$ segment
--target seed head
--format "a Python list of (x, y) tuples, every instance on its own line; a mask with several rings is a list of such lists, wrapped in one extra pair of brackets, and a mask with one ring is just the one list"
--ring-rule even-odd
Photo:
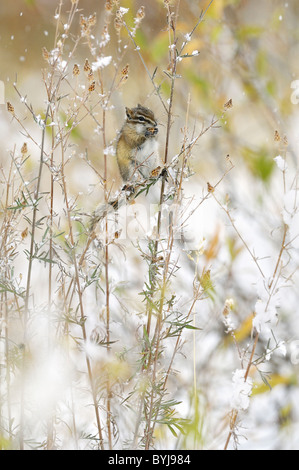
[(230, 312), (234, 309), (235, 304), (234, 300), (230, 298), (231, 299), (226, 299), (224, 307), (222, 314), (225, 316), (228, 316)]
[(225, 110), (229, 109), (233, 107), (232, 99), (231, 99), (225, 103), (224, 106)]
[(91, 71), (91, 67), (89, 63), (88, 59), (85, 60), (84, 68), (84, 72), (89, 73)]
[(45, 61), (46, 60), (48, 63), (49, 59), (49, 53), (45, 47), (43, 47), (42, 50), (42, 55)]
[(105, 23), (101, 37), (100, 48), (104, 47), (109, 43), (110, 39), (109, 31), (108, 29), (108, 25), (106, 24)]
[(127, 81), (129, 73), (129, 66), (128, 64), (122, 69), (121, 74), (121, 76), (118, 86), (121, 86)]
[(160, 175), (161, 170), (161, 166), (160, 166), (156, 167), (156, 168), (152, 170), (151, 175), (151, 177), (155, 178)]
[(122, 25), (122, 20), (120, 18), (116, 17), (114, 21), (114, 26), (117, 33), (119, 33), (121, 29)]
[(14, 108), (10, 102), (7, 102), (7, 109), (10, 113), (14, 114)]
[(105, 8), (107, 12), (111, 12), (113, 8), (113, 2), (110, 0), (106, 0)]
[(28, 234), (28, 227), (27, 227), (22, 231), (21, 236), (22, 240), (26, 238)]
[(81, 13), (80, 18), (80, 25), (82, 29), (82, 30), (86, 31), (88, 26), (87, 21), (87, 20)]
[(94, 13), (95, 14), (88, 16), (90, 17), (84, 17), (81, 13), (80, 17), (81, 35), (84, 36), (89, 36), (91, 32), (91, 28), (96, 24), (96, 14)]
[(22, 146), (21, 150), (21, 154), (24, 155), (28, 152), (27, 143), (25, 142)]
[(123, 76), (128, 76), (129, 70), (129, 64), (128, 64), (122, 69), (121, 74)]
[(78, 64), (74, 64), (73, 71), (73, 75), (75, 76), (79, 75), (80, 71)]
[(215, 190), (215, 189), (208, 181), (207, 185), (208, 191), (209, 193), (213, 193)]
[(92, 82), (94, 81), (94, 75), (92, 70), (90, 70), (88, 74), (88, 80)]
[(93, 81), (90, 85), (88, 89), (89, 92), (91, 92), (95, 90), (95, 81)]
[(94, 26), (96, 23), (96, 13), (93, 13), (95, 14), (89, 16), (88, 21), (88, 25), (90, 26)]
[(144, 6), (141, 6), (139, 10), (137, 12), (136, 17), (140, 22), (145, 16), (145, 10)]

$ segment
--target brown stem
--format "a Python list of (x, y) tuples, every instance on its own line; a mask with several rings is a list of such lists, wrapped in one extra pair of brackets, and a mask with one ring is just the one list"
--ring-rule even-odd
[[(62, 172), (62, 180), (65, 200), (67, 217), (68, 219), (69, 233), (75, 273), (75, 283), (77, 287), (81, 320), (80, 324), (81, 324), (83, 340), (86, 344), (87, 337), (85, 325), (85, 318), (82, 295), (79, 276), (79, 270), (75, 250), (75, 246), (72, 223), (71, 216), (71, 211), (68, 200), (68, 193), (66, 184), (66, 180), (64, 172), (64, 147), (62, 142), (61, 146), (62, 164), (61, 174)], [(95, 383), (92, 372), (91, 363), (89, 358), (87, 354), (85, 355), (88, 375), (91, 388), (92, 395), (96, 418), (97, 427), (99, 436), (99, 445), (102, 451), (104, 447), (103, 439), (101, 422), (99, 412)], [(61, 132), (61, 129), (58, 130)]]

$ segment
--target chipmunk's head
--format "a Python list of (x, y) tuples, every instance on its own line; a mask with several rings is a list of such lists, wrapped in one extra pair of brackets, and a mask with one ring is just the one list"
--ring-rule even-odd
[(155, 118), (154, 113), (149, 109), (139, 104), (134, 108), (130, 109), (126, 107), (127, 123), (135, 127), (136, 131), (139, 135), (143, 135), (148, 138), (151, 137), (155, 137), (158, 132), (157, 122)]

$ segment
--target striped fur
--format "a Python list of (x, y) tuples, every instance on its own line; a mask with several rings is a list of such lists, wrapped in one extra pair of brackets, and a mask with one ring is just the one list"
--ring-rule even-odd
[(132, 109), (126, 108), (126, 113), (128, 122), (137, 124), (140, 123), (145, 123), (151, 125), (152, 127), (156, 127), (157, 126), (157, 122), (154, 116), (154, 113), (149, 109), (139, 104), (138, 105), (138, 106)]
[(158, 143), (155, 135), (158, 133), (157, 122), (151, 110), (139, 104), (133, 109), (126, 108), (126, 114), (127, 118), (118, 138), (116, 149), (116, 153), (118, 164), (122, 178), (126, 181), (136, 179), (137, 171), (145, 178), (149, 177), (151, 171), (157, 167), (159, 158), (158, 153)]

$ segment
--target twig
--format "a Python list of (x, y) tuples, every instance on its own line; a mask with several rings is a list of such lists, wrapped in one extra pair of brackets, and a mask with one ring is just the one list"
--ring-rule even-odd
[(222, 210), (226, 213), (228, 218), (229, 218), (231, 224), (238, 236), (249, 253), (263, 278), (265, 278), (265, 276), (258, 262), (256, 257), (249, 247), (243, 236), (242, 236), (230, 214), (229, 210), (222, 205), (213, 192), (213, 194), (212, 192), (213, 197)]
[[(286, 224), (284, 224), (284, 230), (283, 237), (280, 250), (278, 256), (270, 283), (268, 285), (269, 291), (269, 295), (265, 310), (267, 310), (270, 301), (274, 291), (271, 291), (274, 281), (278, 281), (279, 274), (278, 273), (278, 268), (280, 264), (283, 253), (285, 249), (285, 242), (288, 228)], [(253, 359), (259, 339), (260, 333), (256, 332), (254, 343), (251, 352), (250, 356), (245, 373), (244, 378), (244, 382), (246, 382), (248, 378), (250, 371), (251, 367), (254, 363)], [(236, 422), (238, 415), (238, 410), (232, 410), (231, 418), (230, 423), (230, 430), (225, 443), (224, 450), (227, 450), (232, 435), (233, 435), (236, 424)]]
[(149, 71), (147, 66), (137, 45), (133, 36), (132, 35), (130, 30), (127, 25), (125, 21), (123, 21), (123, 23), (128, 33), (130, 38), (132, 41), (140, 59), (151, 81), (156, 92), (165, 111), (168, 113), (168, 109), (164, 102), (164, 101), (161, 95), (158, 87), (157, 87), (152, 75)]
[[(79, 276), (79, 270), (75, 250), (75, 242), (73, 232), (71, 216), (71, 211), (69, 206), (68, 197), (68, 193), (66, 185), (66, 181), (64, 173), (64, 148), (61, 144), (62, 166), (62, 178), (66, 208), (67, 215), (69, 228), (69, 233), (70, 237), (73, 262), (75, 273), (75, 281), (77, 288), (79, 303), (81, 320), (80, 324), (81, 324), (83, 339), (85, 344), (87, 339), (85, 324), (85, 318), (83, 302)], [(96, 418), (97, 426), (99, 437), (99, 445), (102, 450), (104, 450), (104, 444), (102, 432), (102, 427), (100, 418), (98, 405), (96, 393), (95, 384), (92, 372), (90, 359), (86, 352), (85, 358), (87, 367), (88, 375), (91, 387), (92, 395)]]

